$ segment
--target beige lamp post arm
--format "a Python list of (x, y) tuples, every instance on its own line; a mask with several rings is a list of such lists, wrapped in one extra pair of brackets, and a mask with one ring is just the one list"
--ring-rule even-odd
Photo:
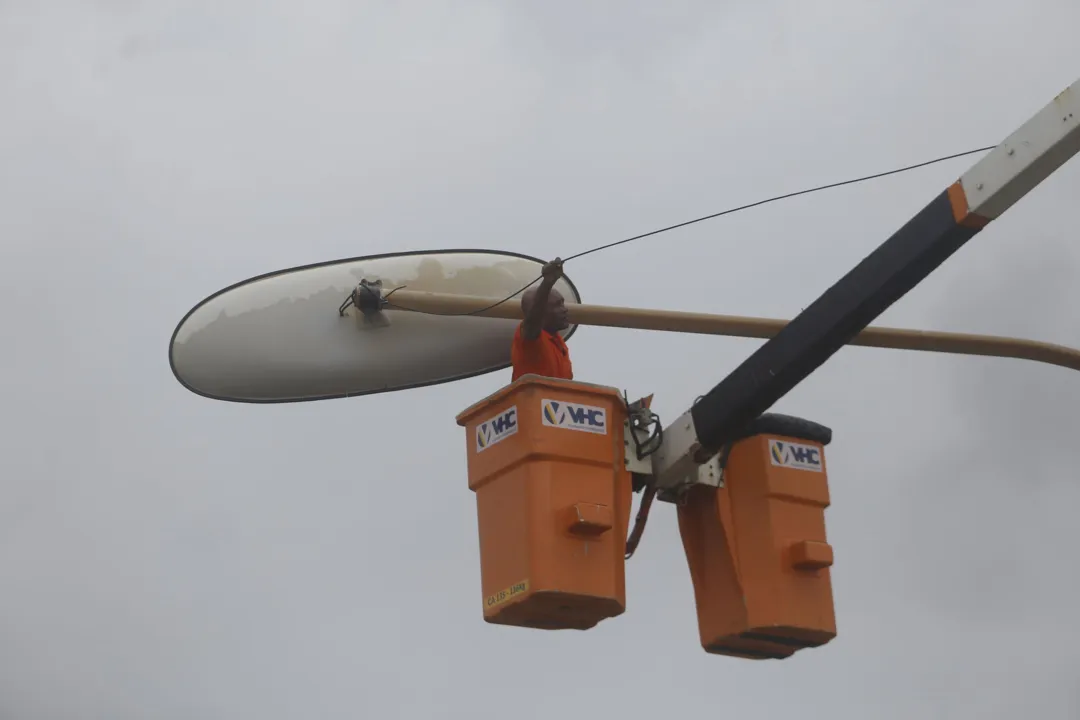
[[(870, 326), (864, 329), (848, 344), (871, 347), (1030, 360), (1080, 371), (1080, 349), (1018, 338)], [(786, 320), (570, 303), (568, 307), (570, 322), (574, 324), (660, 331), (768, 339), (787, 324)], [(389, 309), (414, 311), (440, 315), (465, 315), (520, 320), (523, 316), (517, 299), (499, 303), (500, 298), (494, 298), (414, 291), (403, 288), (388, 296)]]

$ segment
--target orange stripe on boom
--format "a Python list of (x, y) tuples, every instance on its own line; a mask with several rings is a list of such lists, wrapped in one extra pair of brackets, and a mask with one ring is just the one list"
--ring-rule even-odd
[(968, 211), (969, 206), (965, 192), (959, 180), (948, 187), (947, 192), (956, 223), (963, 226), (980, 229), (986, 226), (991, 220)]

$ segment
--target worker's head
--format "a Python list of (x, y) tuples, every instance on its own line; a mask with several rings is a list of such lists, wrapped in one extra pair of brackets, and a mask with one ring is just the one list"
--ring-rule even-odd
[[(547, 304), (543, 318), (542, 328), (551, 333), (556, 333), (569, 327), (568, 313), (564, 298), (558, 290), (552, 288), (548, 295)], [(537, 288), (530, 288), (523, 294), (521, 302), (523, 313), (527, 315), (536, 302)]]

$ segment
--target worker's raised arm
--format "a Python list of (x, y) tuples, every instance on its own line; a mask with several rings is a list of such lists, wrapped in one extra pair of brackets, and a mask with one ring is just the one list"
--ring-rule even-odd
[(542, 281), (533, 293), (527, 292), (523, 299), (524, 311), (524, 320), (522, 330), (522, 334), (526, 340), (534, 340), (539, 337), (543, 329), (546, 315), (548, 311), (549, 299), (551, 291), (556, 282), (562, 277), (562, 260), (558, 258), (544, 265), (542, 272)]

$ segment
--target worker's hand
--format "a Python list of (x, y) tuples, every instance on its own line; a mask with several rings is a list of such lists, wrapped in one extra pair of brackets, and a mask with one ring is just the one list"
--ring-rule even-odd
[(563, 261), (559, 257), (543, 265), (542, 274), (543, 278), (550, 282), (556, 281), (563, 276)]

